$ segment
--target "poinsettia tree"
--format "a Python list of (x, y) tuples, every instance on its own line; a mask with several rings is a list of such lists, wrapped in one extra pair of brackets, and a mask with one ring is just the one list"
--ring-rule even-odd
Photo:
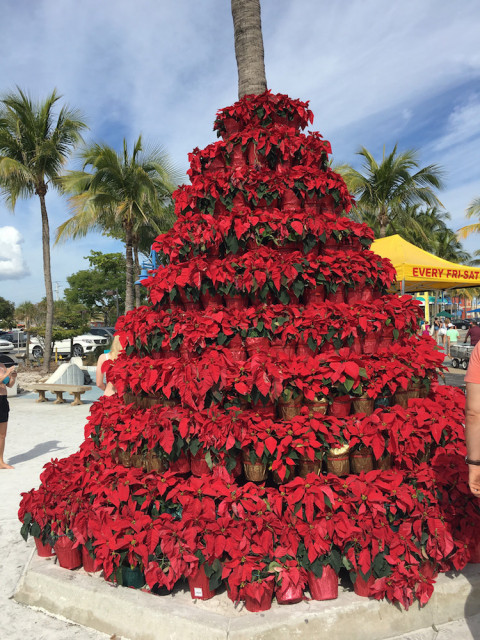
[(46, 544), (64, 535), (87, 547), (107, 579), (122, 582), (123, 569), (138, 569), (150, 589), (171, 588), (180, 580), (204, 574), (213, 588), (223, 580), (232, 599), (252, 598), (258, 604), (276, 588), (281, 602), (289, 592), (299, 594), (311, 580), (343, 566), (356, 586), (365, 581), (371, 595), (408, 605), (429, 600), (437, 572), (462, 568), (475, 551), (475, 531), (480, 517), (478, 504), (469, 494), (465, 478), (462, 392), (436, 384), (443, 357), (430, 338), (418, 337), (419, 305), (410, 297), (391, 294), (395, 274), (391, 263), (371, 252), (372, 230), (348, 218), (353, 202), (341, 177), (329, 167), (330, 144), (316, 132), (302, 132), (314, 119), (306, 103), (268, 92), (247, 96), (217, 114), (214, 127), (220, 139), (190, 155), (189, 182), (174, 193), (177, 223), (154, 243), (161, 266), (146, 280), (150, 302), (119, 319), (116, 329), (124, 348), (119, 357), (105, 366), (118, 394), (100, 399), (92, 407), (80, 452), (48, 465), (42, 475), (40, 488), (23, 495), (19, 515), (24, 536), (31, 534)]

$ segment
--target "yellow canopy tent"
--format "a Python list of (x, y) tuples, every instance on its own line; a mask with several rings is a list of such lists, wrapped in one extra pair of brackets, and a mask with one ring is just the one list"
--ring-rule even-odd
[(402, 291), (410, 293), (415, 292), (433, 290), (443, 290), (453, 288), (480, 287), (480, 268), (459, 265), (442, 259), (427, 252), (406, 241), (397, 234), (388, 237), (375, 240), (371, 246), (371, 250), (382, 257), (390, 259), (396, 271), (398, 284)]

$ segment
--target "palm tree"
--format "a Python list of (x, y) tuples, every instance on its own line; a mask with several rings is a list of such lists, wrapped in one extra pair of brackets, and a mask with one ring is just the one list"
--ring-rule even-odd
[(260, 0), (231, 0), (231, 6), (234, 28), (235, 50), (238, 72), (238, 88), (239, 98), (249, 94), (261, 94), (267, 89), (264, 60), (264, 52), (261, 22)]
[(378, 220), (378, 237), (386, 237), (388, 225), (402, 216), (406, 207), (421, 203), (425, 203), (430, 206), (442, 206), (433, 190), (442, 188), (442, 176), (443, 172), (438, 165), (429, 165), (413, 173), (411, 172), (418, 167), (417, 152), (413, 150), (408, 150), (397, 154), (397, 145), (387, 157), (384, 149), (382, 161), (379, 165), (371, 153), (363, 146), (357, 153), (363, 157), (363, 172), (346, 165), (337, 168), (344, 178), (350, 191), (356, 198), (359, 211), (362, 218), (370, 216)]
[[(405, 208), (406, 217), (403, 225), (396, 230), (405, 239), (428, 252), (435, 253), (437, 235), (449, 230), (447, 223), (451, 216), (448, 212), (435, 207), (424, 209), (420, 209), (420, 205), (413, 205), (415, 206)], [(387, 235), (391, 235), (390, 234), (387, 229)]]
[[(480, 196), (472, 200), (466, 211), (466, 218), (480, 217)], [(465, 238), (472, 233), (480, 233), (480, 222), (467, 225), (459, 229), (458, 235), (461, 239), (465, 239)]]
[(27, 198), (35, 195), (39, 196), (42, 226), (43, 264), (47, 306), (45, 330), (45, 353), (43, 369), (47, 373), (49, 366), (51, 351), (53, 316), (53, 298), (50, 256), (50, 231), (45, 199), (49, 186), (56, 187), (60, 173), (70, 154), (81, 139), (81, 131), (86, 127), (79, 112), (63, 106), (55, 120), (54, 107), (61, 97), (54, 91), (42, 102), (34, 103), (27, 94), (17, 87), (17, 93), (9, 93), (0, 100), (0, 187), (8, 205), (14, 210), (18, 198)]
[(118, 153), (106, 144), (94, 144), (80, 152), (83, 166), (81, 171), (69, 171), (62, 180), (63, 189), (70, 194), (69, 202), (74, 215), (58, 227), (56, 241), (84, 236), (90, 231), (95, 229), (105, 231), (113, 236), (124, 240), (126, 247), (126, 285), (125, 312), (133, 309), (133, 287), (134, 279), (133, 256), (134, 234), (140, 224), (151, 225), (154, 220), (158, 229), (166, 230), (171, 221), (167, 214), (172, 192), (179, 174), (170, 163), (164, 150), (160, 147), (145, 150), (140, 135), (130, 156), (126, 140), (123, 141), (123, 153)]

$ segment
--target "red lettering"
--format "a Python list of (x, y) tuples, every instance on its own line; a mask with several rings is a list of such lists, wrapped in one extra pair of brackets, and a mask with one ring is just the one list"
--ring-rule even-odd
[(412, 272), (413, 277), (418, 277), (418, 267), (413, 267)]

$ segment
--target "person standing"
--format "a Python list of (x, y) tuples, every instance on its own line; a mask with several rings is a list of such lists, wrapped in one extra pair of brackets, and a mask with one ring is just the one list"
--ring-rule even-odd
[(467, 332), (464, 342), (466, 344), (468, 338), (470, 337), (470, 342), (473, 347), (480, 341), (480, 327), (477, 320), (473, 320), (470, 327)]
[(111, 382), (106, 382), (104, 376), (104, 370), (103, 372), (105, 362), (115, 360), (123, 349), (119, 337), (116, 335), (113, 340), (109, 351), (101, 355), (98, 359), (96, 367), (96, 385), (104, 391), (104, 396), (110, 396), (115, 394), (116, 390), (114, 386)]
[(442, 318), (440, 322), (439, 331), (438, 331), (440, 343), (439, 344), (445, 349), (446, 349), (447, 333), (447, 326), (445, 320)]
[(465, 378), (466, 388), (465, 429), (467, 452), (466, 462), (468, 466), (469, 478), (469, 486), (472, 493), (476, 496), (480, 498), (480, 343), (477, 343), (472, 353)]
[(451, 357), (451, 352), (450, 350), (452, 345), (456, 345), (458, 341), (459, 337), (459, 332), (452, 323), (450, 323), (447, 328), (447, 355)]
[(0, 469), (11, 469), (15, 468), (4, 461), (4, 455), (9, 413), (9, 405), (7, 397), (7, 387), (13, 387), (17, 376), (17, 371), (16, 366), (7, 368), (4, 364), (0, 363)]

